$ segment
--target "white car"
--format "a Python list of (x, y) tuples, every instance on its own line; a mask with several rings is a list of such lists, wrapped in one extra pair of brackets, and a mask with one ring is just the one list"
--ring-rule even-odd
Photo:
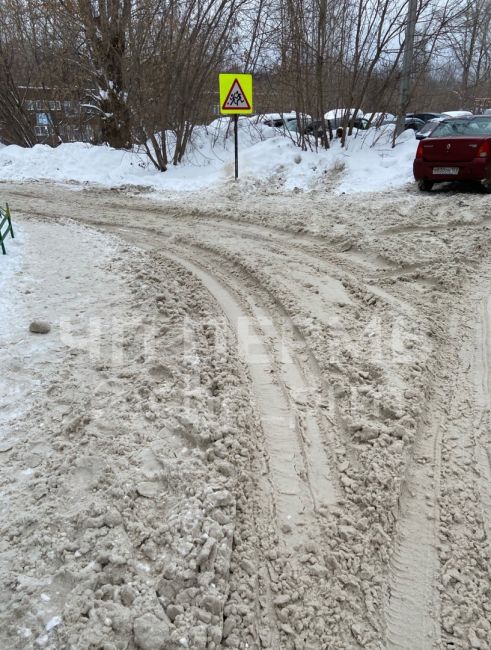
[[(258, 121), (262, 123), (267, 126), (279, 128), (287, 126), (288, 122), (296, 119), (298, 114), (294, 111), (288, 111), (290, 112), (278, 113), (271, 113), (265, 114), (258, 116)], [(307, 120), (311, 119), (309, 115), (303, 114), (299, 114), (300, 120)]]
[(347, 114), (349, 118), (357, 117), (361, 118), (364, 117), (364, 112), (362, 109), (346, 108), (338, 108), (336, 109), (332, 109), (326, 112), (323, 119), (334, 121), (343, 119)]

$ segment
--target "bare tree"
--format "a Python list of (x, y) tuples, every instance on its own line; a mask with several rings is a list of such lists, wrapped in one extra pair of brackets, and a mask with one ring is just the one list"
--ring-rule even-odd
[(99, 112), (102, 128), (102, 139), (115, 148), (128, 148), (132, 145), (130, 113), (128, 107), (128, 84), (126, 76), (126, 52), (128, 45), (128, 35), (132, 6), (137, 7), (138, 3), (133, 3), (129, 0), (60, 0), (55, 15), (67, 33), (73, 33), (73, 25), (78, 29), (77, 38), (80, 42), (79, 55), (79, 63), (93, 84), (93, 90), (89, 96), (91, 103)]
[(462, 11), (452, 30), (448, 35), (448, 39), (452, 52), (458, 63), (460, 70), (460, 88), (458, 89), (460, 101), (460, 106), (469, 109), (473, 108), (475, 95), (480, 92), (491, 96), (491, 2), (487, 0), (465, 0)]
[[(255, 105), (258, 110), (297, 112), (298, 145), (305, 148), (313, 143), (305, 135), (306, 115), (314, 117), (320, 145), (329, 147), (328, 126), (323, 118), (327, 109), (341, 107), (395, 111), (408, 0), (344, 0), (67, 0), (3, 0), (0, 6), (0, 77), (5, 92), (0, 97), (0, 120), (5, 141), (32, 146), (37, 137), (25, 104), (31, 90), (81, 106), (98, 116), (102, 141), (120, 149), (140, 145), (157, 168), (164, 171), (169, 164), (180, 164), (190, 143), (196, 125), (211, 121), (218, 105), (217, 74), (221, 71), (253, 71), (256, 79)], [(489, 0), (418, 0), (410, 89), (420, 97), (460, 97), (459, 104), (470, 107), (477, 95), (490, 94), (491, 62), (489, 43), (491, 12)], [(46, 109), (54, 143), (63, 141), (65, 124), (63, 112)], [(459, 64), (452, 71), (446, 63), (451, 52)], [(353, 122), (346, 113), (344, 136), (352, 130)]]
[(192, 135), (195, 125), (211, 118), (219, 71), (226, 65), (227, 55), (232, 56), (231, 45), (235, 35), (239, 12), (249, 4), (249, 0), (170, 0), (158, 11), (153, 11), (150, 24), (145, 29), (159, 35), (147, 46), (142, 48), (132, 62), (132, 77), (136, 86), (131, 99), (131, 108), (135, 118), (134, 127), (137, 138), (155, 165), (164, 172), (169, 162), (169, 151), (173, 165), (181, 162)]
[(25, 89), (19, 88), (14, 77), (13, 71), (15, 67), (15, 50), (11, 43), (5, 40), (5, 34), (0, 26), (0, 85), (2, 89), (0, 96), (0, 131), (3, 141), (7, 144), (16, 144), (22, 146), (33, 146), (36, 142), (36, 137), (27, 115), (24, 103)]

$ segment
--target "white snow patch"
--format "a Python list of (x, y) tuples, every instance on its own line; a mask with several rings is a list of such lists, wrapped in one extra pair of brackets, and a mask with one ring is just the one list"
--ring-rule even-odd
[(470, 117), (473, 115), (472, 112), (464, 110), (460, 110), (454, 111), (450, 110), (452, 111), (446, 111), (442, 113), (444, 116), (454, 118)]
[[(395, 149), (391, 148), (392, 126), (357, 132), (347, 139), (347, 147), (341, 150), (339, 140), (333, 140), (330, 150), (316, 149), (313, 139), (308, 151), (302, 151), (294, 141), (296, 134), (286, 133), (258, 122), (256, 118), (240, 118), (239, 123), (239, 177), (289, 192), (295, 188), (310, 191), (319, 189), (319, 179), (332, 180), (330, 188), (342, 192), (374, 191), (403, 184), (412, 179), (412, 160), (417, 146), (413, 132), (400, 138)], [(234, 174), (233, 128), (229, 119), (219, 118), (207, 127), (196, 127), (192, 143), (181, 165), (169, 165), (167, 172), (159, 172), (148, 160), (142, 150), (124, 151), (81, 143), (63, 144), (55, 148), (38, 144), (30, 150), (13, 145), (0, 149), (0, 180), (44, 179), (59, 182), (95, 183), (111, 187), (135, 185), (173, 193), (197, 191), (228, 183)], [(174, 147), (174, 139), (171, 133), (167, 138), (170, 161)]]
[(57, 616), (55, 616), (49, 620), (45, 627), (46, 631), (48, 632), (61, 623), (61, 617)]
[(26, 627), (20, 627), (17, 632), (19, 633), (17, 634), (23, 638), (29, 638), (31, 635), (32, 637), (32, 630)]

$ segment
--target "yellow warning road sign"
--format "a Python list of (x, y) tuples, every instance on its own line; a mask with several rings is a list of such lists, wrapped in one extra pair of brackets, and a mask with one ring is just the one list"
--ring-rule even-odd
[(253, 110), (253, 101), (252, 101), (253, 87), (252, 74), (219, 74), (219, 75), (220, 101), (220, 113), (223, 115), (229, 115), (252, 114)]

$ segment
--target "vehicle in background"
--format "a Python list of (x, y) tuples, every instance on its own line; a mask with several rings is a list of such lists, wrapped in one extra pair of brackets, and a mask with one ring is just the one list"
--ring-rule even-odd
[(303, 131), (304, 135), (313, 136), (317, 138), (322, 139), (326, 137), (330, 138), (329, 131), (329, 122), (327, 121), (309, 119), (299, 124), (297, 119), (289, 121), (286, 126), (287, 130), (293, 133), (299, 133)]
[(413, 174), (421, 191), (429, 191), (435, 183), (446, 181), (467, 181), (480, 182), (487, 191), (491, 191), (491, 116), (474, 116), (461, 118), (447, 119), (441, 122), (432, 132), (431, 137), (420, 140), (413, 165)]
[(421, 140), (431, 136), (431, 134), (435, 129), (443, 120), (449, 118), (441, 117), (431, 119), (424, 124), (419, 131), (416, 132), (416, 139)]
[(297, 115), (294, 111), (291, 111), (283, 113), (272, 113), (261, 115), (258, 120), (265, 125), (271, 127), (280, 128), (285, 126), (291, 120), (296, 119)]
[[(360, 117), (351, 117), (348, 121), (348, 128), (352, 124), (354, 129), (362, 130), (366, 130), (370, 127), (369, 121), (364, 117), (358, 116)], [(338, 117), (333, 119), (325, 120), (331, 124), (331, 129), (334, 131), (343, 126), (344, 120)]]
[[(289, 120), (286, 125), (287, 129), (292, 132), (299, 132), (302, 130), (307, 135), (312, 135), (315, 137), (322, 138), (326, 132), (328, 137), (330, 131), (334, 136), (339, 128), (342, 128), (343, 122), (343, 118), (336, 118), (334, 119), (329, 119), (319, 120), (307, 119), (299, 124), (297, 119)], [(369, 121), (363, 117), (353, 118), (353, 128), (360, 130), (367, 130), (369, 127)]]
[(448, 117), (455, 118), (472, 117), (473, 113), (469, 111), (459, 110), (457, 111), (446, 111), (442, 113), (443, 116)]
[(487, 109), (486, 109), (483, 114), (486, 115), (491, 115), (491, 108)]
[(341, 136), (344, 126), (351, 127), (358, 130), (367, 130), (370, 125), (368, 120), (364, 118), (364, 113), (362, 109), (348, 108), (338, 108), (327, 111), (324, 116), (326, 127), (333, 135)]
[(407, 117), (405, 118), (404, 129), (406, 130), (410, 129), (416, 132), (418, 131), (424, 126), (425, 122), (419, 118), (415, 117)]
[(325, 113), (324, 118), (326, 120), (343, 122), (347, 116), (349, 121), (353, 118), (363, 118), (365, 112), (361, 109), (349, 108), (338, 108), (329, 110)]
[(408, 113), (407, 112), (406, 117), (411, 118), (416, 118), (421, 120), (426, 123), (427, 122), (433, 119), (437, 118), (442, 117), (442, 113), (434, 112), (415, 112), (413, 113)]
[[(404, 121), (404, 130), (410, 129), (416, 132), (417, 131), (421, 130), (425, 123), (421, 119), (413, 117), (406, 117)], [(392, 120), (383, 121), (382, 126), (390, 124), (397, 125), (397, 119)]]
[(396, 116), (390, 113), (378, 112), (368, 112), (370, 113), (365, 113), (364, 118), (370, 122), (374, 126), (378, 126), (385, 122), (392, 121), (390, 122), (396, 121)]

